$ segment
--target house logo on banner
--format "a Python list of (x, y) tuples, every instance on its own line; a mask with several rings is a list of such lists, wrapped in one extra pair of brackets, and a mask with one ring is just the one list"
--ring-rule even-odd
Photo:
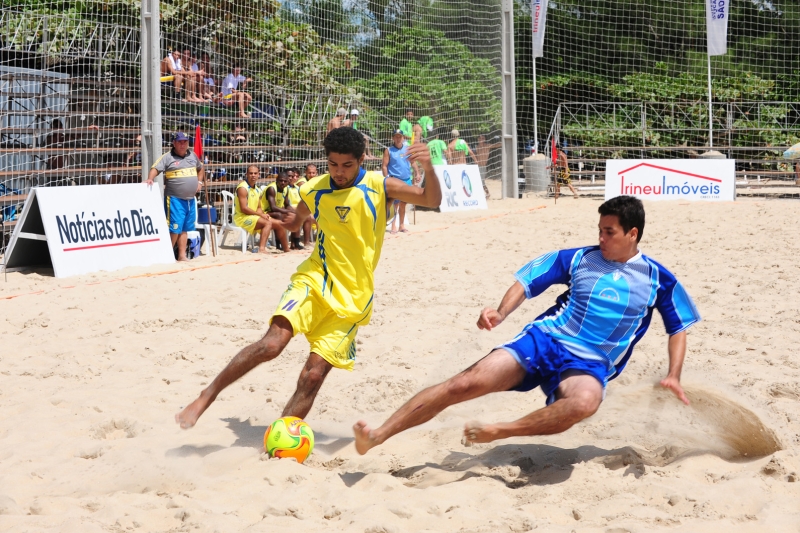
[[(478, 165), (438, 165), (434, 168), (442, 190), (442, 201), (439, 209), (443, 212), (472, 209), (487, 209), (486, 199), (482, 194), (474, 195), (475, 190), (482, 190)], [(453, 183), (452, 175), (461, 176), (461, 186)]]
[(606, 166), (605, 199), (623, 195), (628, 195), (647, 200), (667, 200), (674, 199), (708, 201), (731, 201), (735, 199), (735, 160), (675, 160), (666, 162), (662, 160), (608, 160)]

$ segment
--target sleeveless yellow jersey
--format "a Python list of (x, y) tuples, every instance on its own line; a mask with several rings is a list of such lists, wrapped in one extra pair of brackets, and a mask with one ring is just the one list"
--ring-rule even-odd
[(318, 233), (315, 249), (311, 256), (301, 264), (292, 279), (307, 283), (321, 295), (323, 299), (339, 317), (347, 319), (360, 326), (368, 324), (372, 315), (374, 283), (373, 273), (379, 261), (387, 220), (387, 200), (383, 175), (376, 172), (367, 172), (362, 169), (352, 187), (338, 190), (328, 174), (311, 179), (300, 188), (300, 195), (317, 221)]
[(269, 203), (267, 197), (267, 191), (272, 188), (275, 192), (275, 203), (277, 208), (285, 208), (285, 202), (286, 194), (288, 186), (284, 189), (284, 192), (279, 192), (275, 181), (266, 186), (263, 190), (261, 198), (261, 204), (262, 210), (267, 214), (270, 210)]
[(286, 189), (286, 193), (285, 195), (288, 199), (291, 206), (296, 208), (299, 203), (301, 199), (299, 191), (299, 185), (291, 186), (290, 184)]
[(241, 211), (238, 198), (238, 190), (243, 187), (247, 189), (247, 207), (253, 210), (257, 210), (259, 206), (260, 191), (254, 187), (250, 187), (246, 181), (242, 181), (237, 186), (234, 195), (234, 208), (233, 221), (237, 226), (244, 227), (243, 224), (245, 218), (252, 215), (245, 214)]

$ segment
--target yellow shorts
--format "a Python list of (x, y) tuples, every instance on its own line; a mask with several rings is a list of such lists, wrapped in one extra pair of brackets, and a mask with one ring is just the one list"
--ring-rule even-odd
[(311, 352), (316, 353), (333, 366), (351, 371), (353, 370), (356, 356), (356, 335), (359, 327), (348, 320), (338, 317), (318, 295), (303, 281), (293, 280), (283, 295), (273, 316), (285, 316), (292, 325), (294, 335), (304, 334), (310, 345)]
[(239, 227), (244, 229), (251, 235), (255, 233), (257, 229), (257, 224), (260, 217), (257, 215), (243, 215), (239, 216), (234, 216), (234, 223)]

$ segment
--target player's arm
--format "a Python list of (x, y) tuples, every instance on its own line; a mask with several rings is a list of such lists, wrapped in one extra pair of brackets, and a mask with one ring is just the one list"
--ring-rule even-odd
[(390, 149), (386, 148), (383, 154), (381, 167), (383, 176), (388, 178), (388, 165), (390, 156), (389, 154), (389, 150)]
[(268, 188), (265, 192), (268, 203), (270, 212), (285, 213), (291, 212), (291, 210), (283, 208), (278, 208), (276, 202), (276, 196), (277, 192), (276, 189)]
[(669, 363), (669, 368), (667, 377), (660, 382), (660, 385), (672, 391), (679, 400), (688, 405), (690, 403), (680, 383), (681, 372), (685, 356), (686, 346), (686, 331), (684, 330), (669, 337), (668, 345)]
[(205, 170), (201, 167), (198, 171), (198, 187), (197, 192), (200, 192), (202, 188), (205, 184), (204, 182), (205, 180)]
[(151, 168), (148, 175), (146, 182), (147, 185), (152, 185), (155, 179), (158, 175), (161, 172), (155, 168)]
[(525, 289), (519, 281), (516, 281), (507, 291), (497, 309), (486, 307), (482, 311), (477, 322), (478, 329), (490, 330), (502, 323), (504, 319), (517, 309), (526, 298)]
[(296, 216), (289, 222), (283, 225), (287, 231), (293, 232), (298, 231), (302, 228), (303, 224), (311, 215), (311, 213), (306, 203), (301, 200), (296, 207), (295, 210)]
[(477, 164), (477, 159), (472, 149), (468, 146), (468, 151), (470, 156), (471, 156), (473, 163)]
[(419, 143), (409, 147), (406, 156), (408, 160), (412, 165), (417, 162), (421, 164), (423, 169), (427, 175), (433, 178), (426, 181), (426, 186), (422, 188), (407, 184), (399, 179), (389, 178), (385, 180), (387, 194), (388, 198), (411, 204), (434, 208), (441, 204), (442, 194), (438, 179), (434, 178), (435, 172), (431, 163), (429, 148), (425, 144)]

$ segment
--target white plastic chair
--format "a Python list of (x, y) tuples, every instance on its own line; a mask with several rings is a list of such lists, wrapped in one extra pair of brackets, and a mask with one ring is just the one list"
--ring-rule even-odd
[(246, 252), (251, 239), (253, 240), (252, 245), (255, 246), (254, 235), (249, 235), (246, 230), (236, 225), (233, 221), (232, 213), (233, 214), (236, 198), (230, 191), (220, 191), (223, 198), (223, 203), (222, 224), (219, 231), (219, 244), (224, 243), (225, 235), (229, 232), (233, 232), (239, 235), (241, 245), (242, 253)]

